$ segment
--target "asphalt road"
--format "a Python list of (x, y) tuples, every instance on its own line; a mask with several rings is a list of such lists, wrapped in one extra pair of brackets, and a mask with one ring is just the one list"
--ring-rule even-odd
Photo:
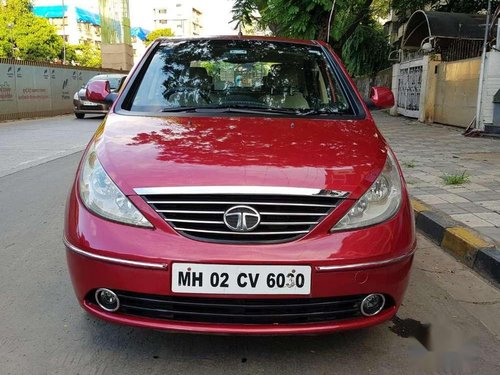
[[(0, 162), (4, 172), (0, 179), (0, 374), (219, 374), (223, 373), (254, 374), (414, 374), (432, 373), (453, 374), (500, 374), (500, 292), (488, 284), (421, 236), (410, 285), (405, 300), (396, 320), (373, 328), (322, 336), (288, 337), (242, 337), (175, 334), (113, 325), (97, 320), (84, 313), (76, 302), (66, 268), (64, 249), (61, 240), (65, 199), (81, 154), (75, 151), (88, 141), (99, 120), (79, 122), (64, 116), (55, 127), (54, 119), (36, 120), (38, 125), (48, 127), (38, 131), (45, 136), (51, 135), (52, 148), (37, 147), (35, 141), (22, 139), (32, 132), (33, 122), (0, 123), (0, 156), (15, 151), (2, 144), (5, 128), (10, 136), (31, 149), (9, 157), (12, 162), (8, 170), (6, 161)], [(76, 145), (68, 148), (67, 139)]]

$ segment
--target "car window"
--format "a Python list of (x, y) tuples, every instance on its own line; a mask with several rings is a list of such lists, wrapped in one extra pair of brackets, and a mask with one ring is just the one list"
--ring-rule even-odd
[(138, 86), (129, 102), (129, 110), (140, 112), (159, 112), (171, 109), (187, 107), (202, 108), (223, 108), (232, 106), (268, 109), (285, 109), (299, 112), (318, 111), (326, 113), (352, 113), (350, 106), (321, 49), (315, 46), (265, 41), (216, 41), (197, 41), (165, 42), (157, 48)]

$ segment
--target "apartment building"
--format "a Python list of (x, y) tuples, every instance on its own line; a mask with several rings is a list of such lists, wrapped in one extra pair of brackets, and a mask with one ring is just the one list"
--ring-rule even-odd
[(163, 1), (155, 3), (155, 8), (153, 8), (153, 23), (154, 29), (170, 28), (174, 32), (176, 36), (183, 37), (188, 37), (201, 35), (203, 30), (202, 21), (202, 12), (197, 4), (197, 1), (191, 0), (163, 0)]
[(101, 33), (100, 18), (98, 13), (75, 5), (66, 1), (65, 5), (62, 5), (61, 1), (54, 1), (51, 3), (46, 1), (41, 5), (37, 5), (36, 1), (33, 9), (33, 13), (38, 16), (46, 18), (57, 29), (57, 33), (69, 44), (92, 44), (99, 48), (101, 42)]

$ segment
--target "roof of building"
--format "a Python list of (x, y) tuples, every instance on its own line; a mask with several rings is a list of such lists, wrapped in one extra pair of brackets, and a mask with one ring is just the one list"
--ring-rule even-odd
[(440, 12), (429, 12), (420, 10), (413, 13), (407, 23), (403, 37), (402, 47), (420, 47), (421, 42), (428, 37), (456, 39), (477, 40), (482, 40), (484, 36), (485, 15)]

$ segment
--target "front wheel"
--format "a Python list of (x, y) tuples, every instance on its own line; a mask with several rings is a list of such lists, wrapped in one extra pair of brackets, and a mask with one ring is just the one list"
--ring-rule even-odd
[(83, 113), (75, 113), (76, 118), (79, 119), (83, 119), (85, 116), (85, 114)]

